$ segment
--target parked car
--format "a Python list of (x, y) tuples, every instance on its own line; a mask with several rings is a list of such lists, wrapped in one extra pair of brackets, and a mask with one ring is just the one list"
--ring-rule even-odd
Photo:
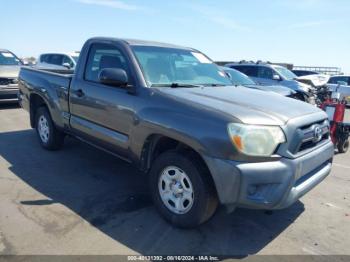
[(350, 103), (350, 76), (348, 75), (337, 75), (335, 76), (331, 76), (329, 80), (327, 85), (330, 91), (332, 92), (336, 92), (340, 93), (341, 96), (340, 99), (346, 98), (345, 99), (349, 105)]
[(233, 85), (238, 86), (243, 86), (249, 88), (265, 91), (272, 92), (279, 94), (283, 96), (294, 98), (296, 94), (296, 92), (288, 88), (287, 87), (274, 85), (275, 86), (268, 86), (258, 85), (250, 78), (246, 75), (234, 69), (226, 67), (219, 67), (227, 74), (231, 81)]
[(259, 62), (255, 63), (247, 62), (240, 62), (238, 63), (230, 63), (224, 66), (235, 69), (247, 75), (253, 79), (257, 84), (262, 85), (269, 85), (267, 86), (276, 85), (281, 85), (289, 88), (297, 92), (298, 98), (299, 99), (306, 102), (314, 103), (315, 100), (313, 88), (309, 85), (296, 81), (297, 76), (292, 72), (283, 66), (275, 65), (268, 63), (263, 63)]
[(51, 69), (57, 69), (66, 70), (64, 69), (74, 70), (77, 64), (79, 57), (80, 52), (73, 52), (71, 53), (49, 53), (41, 54), (38, 59), (37, 65), (36, 66), (40, 68)]
[(21, 60), (13, 53), (8, 50), (4, 49), (0, 49), (0, 103), (7, 103), (18, 102), (18, 76), (20, 68), (23, 64)]
[(290, 70), (297, 76), (299, 77), (303, 76), (314, 75), (320, 74), (319, 73), (312, 71), (308, 70), (304, 70), (292, 69), (294, 70)]
[(59, 149), (64, 144), (64, 136), (68, 134), (117, 156), (135, 165), (149, 177), (150, 189), (156, 207), (167, 220), (179, 227), (194, 227), (208, 220), (214, 213), (219, 203), (227, 206), (229, 210), (239, 207), (258, 209), (280, 209), (291, 205), (327, 177), (331, 170), (334, 147), (329, 137), (329, 123), (325, 112), (308, 104), (271, 93), (242, 87), (234, 87), (223, 71), (205, 55), (195, 49), (160, 43), (135, 40), (107, 38), (92, 38), (85, 43), (74, 74), (60, 74), (32, 68), (23, 68), (20, 73), (20, 99), (22, 107), (29, 112), (31, 126), (36, 129), (39, 141), (43, 147), (49, 150)]
[(331, 76), (328, 81), (328, 84), (339, 84), (337, 83), (342, 82), (341, 84), (347, 85), (350, 86), (350, 75), (333, 75), (335, 76)]

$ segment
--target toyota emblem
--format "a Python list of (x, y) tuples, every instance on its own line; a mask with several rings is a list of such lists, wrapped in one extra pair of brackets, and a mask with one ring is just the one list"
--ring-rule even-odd
[(313, 141), (316, 143), (320, 141), (321, 141), (323, 134), (322, 128), (320, 126), (316, 126), (314, 129), (314, 136)]

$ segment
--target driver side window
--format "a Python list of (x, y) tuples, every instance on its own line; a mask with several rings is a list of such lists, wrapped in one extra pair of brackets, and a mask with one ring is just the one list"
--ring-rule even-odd
[(98, 83), (99, 81), (99, 74), (102, 69), (109, 68), (117, 68), (125, 70), (128, 75), (128, 68), (125, 56), (121, 52), (118, 48), (112, 45), (108, 44), (93, 44), (90, 49), (87, 64), (85, 70), (85, 80)]
[(265, 67), (259, 67), (258, 73), (258, 77), (260, 78), (269, 79), (273, 79), (273, 70), (271, 68)]

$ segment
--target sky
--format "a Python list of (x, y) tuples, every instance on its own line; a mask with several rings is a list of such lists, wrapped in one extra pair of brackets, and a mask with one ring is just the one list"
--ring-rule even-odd
[(6, 48), (21, 56), (33, 56), (37, 57), (40, 53), (58, 51), (66, 52), (79, 50), (88, 38), (98, 36), (152, 40), (176, 44), (196, 48), (215, 60), (233, 61), (246, 60), (258, 60), (291, 63), (304, 66), (332, 66), (341, 67), (344, 73), (350, 73), (350, 0), (175, 0), (28, 0), (0, 0), (0, 48)]

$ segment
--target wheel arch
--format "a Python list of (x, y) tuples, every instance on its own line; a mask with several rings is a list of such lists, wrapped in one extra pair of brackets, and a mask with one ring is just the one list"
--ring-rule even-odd
[(35, 118), (35, 114), (36, 116), (37, 109), (44, 106), (44, 107), (48, 108), (47, 103), (43, 97), (36, 93), (34, 93), (30, 95), (30, 111), (29, 109), (30, 115), (30, 124), (32, 128), (34, 128), (36, 127)]
[(152, 166), (152, 162), (161, 154), (167, 151), (171, 150), (175, 150), (180, 153), (187, 155), (195, 161), (198, 161), (201, 167), (204, 168), (210, 179), (216, 191), (216, 184), (213, 178), (209, 168), (205, 160), (201, 154), (191, 146), (183, 142), (173, 138), (166, 136), (158, 134), (153, 134), (148, 136), (143, 146), (141, 155), (141, 159), (140, 168), (144, 173), (148, 173)]

